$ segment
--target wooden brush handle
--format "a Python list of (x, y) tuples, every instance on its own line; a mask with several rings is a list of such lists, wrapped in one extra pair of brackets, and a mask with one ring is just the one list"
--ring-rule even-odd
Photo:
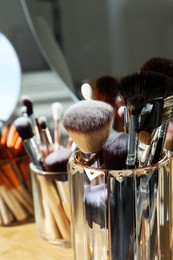
[(1, 192), (0, 192), (3, 199), (6, 204), (16, 219), (16, 220), (20, 221), (25, 220), (28, 216), (27, 212), (24, 210), (18, 201), (10, 191), (3, 185), (0, 188)]
[(70, 230), (70, 225), (68, 220), (64, 212), (64, 211), (60, 202), (60, 199), (56, 190), (52, 182), (53, 181), (48, 178), (45, 178), (43, 175), (42, 179), (40, 176), (39, 180), (42, 187), (42, 193), (43, 191), (46, 195), (47, 193), (47, 201), (49, 205), (51, 211), (55, 219), (57, 225), (61, 234), (63, 239), (69, 240), (71, 239)]
[(1, 224), (3, 225), (7, 225), (11, 223), (11, 221), (12, 223), (14, 219), (11, 213), (7, 207), (7, 206), (2, 198), (1, 193), (1, 189), (0, 191), (0, 213), (2, 221)]
[(43, 207), (45, 216), (44, 221), (44, 229), (45, 235), (48, 240), (55, 240), (62, 237), (60, 233), (57, 225), (55, 221), (55, 219), (52, 213), (50, 208), (48, 194), (45, 190), (45, 181), (44, 177), (40, 176), (37, 176), (39, 181), (41, 190), (42, 202)]
[(71, 217), (70, 200), (69, 188), (69, 184), (68, 182), (64, 182), (56, 181), (56, 186), (58, 190), (58, 192), (60, 196), (63, 208), (66, 215), (69, 221), (71, 222)]

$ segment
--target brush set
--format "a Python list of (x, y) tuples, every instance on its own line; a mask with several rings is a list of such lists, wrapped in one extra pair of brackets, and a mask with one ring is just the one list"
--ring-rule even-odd
[[(160, 178), (158, 178), (158, 172), (166, 170), (165, 166), (159, 166), (161, 161), (165, 160), (166, 148), (172, 141), (166, 142), (167, 132), (171, 140), (172, 133), (170, 127), (173, 114), (173, 81), (171, 77), (171, 72), (173, 65), (173, 61), (167, 59), (155, 58), (146, 62), (138, 72), (123, 76), (117, 80), (111, 91), (112, 78), (104, 77), (97, 81), (98, 85), (82, 88), (84, 99), (73, 105), (64, 113), (63, 124), (69, 135), (71, 140), (75, 143), (76, 147), (68, 162), (72, 215), (72, 228), (75, 260), (80, 259), (153, 259), (159, 257), (159, 217), (162, 212), (160, 205), (162, 197), (160, 192), (158, 196)], [(115, 126), (119, 118), (124, 124), (121, 132)], [(116, 100), (120, 100), (121, 105), (117, 106)], [(99, 84), (103, 84), (103, 90)], [(152, 246), (156, 249), (152, 252)]]
[(67, 170), (67, 163), (72, 152), (71, 147), (72, 143), (68, 144), (68, 148), (61, 144), (61, 119), (63, 111), (63, 108), (61, 104), (57, 102), (53, 103), (51, 107), (53, 118), (54, 131), (52, 132), (49, 127), (45, 116), (35, 117), (33, 109), (33, 102), (29, 96), (23, 96), (21, 100), (22, 101), (21, 116), (20, 116), (14, 120), (13, 125), (21, 139), (24, 148), (30, 159), (30, 166), (32, 185), (33, 196), (36, 225), (40, 236), (45, 239), (54, 244), (57, 244), (63, 246), (70, 246), (71, 240), (70, 221), (71, 223), (69, 189), (68, 185)]
[(16, 223), (22, 223), (32, 218), (34, 214), (32, 195), (31, 183), (29, 167), (29, 163), (30, 161), (27, 155), (23, 146), (22, 141), (14, 126), (11, 124), (7, 124), (9, 125), (5, 125), (1, 128), (0, 145), (0, 201), (0, 225), (4, 226)]

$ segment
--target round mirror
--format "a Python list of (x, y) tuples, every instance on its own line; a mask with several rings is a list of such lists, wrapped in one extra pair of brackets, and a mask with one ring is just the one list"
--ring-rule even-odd
[(12, 45), (8, 39), (1, 32), (0, 35), (0, 94), (0, 119), (1, 123), (6, 122), (10, 119), (17, 105), (18, 100), (19, 98), (21, 87), (21, 69), (18, 57)]

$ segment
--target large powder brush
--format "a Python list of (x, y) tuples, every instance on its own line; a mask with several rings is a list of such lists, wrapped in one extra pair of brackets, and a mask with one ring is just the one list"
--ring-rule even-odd
[(73, 105), (66, 111), (64, 115), (63, 122), (65, 128), (69, 134), (80, 150), (84, 153), (95, 153), (101, 150), (104, 142), (108, 137), (112, 128), (113, 122), (114, 113), (113, 109), (110, 105), (106, 103), (101, 101), (91, 100), (83, 100)]

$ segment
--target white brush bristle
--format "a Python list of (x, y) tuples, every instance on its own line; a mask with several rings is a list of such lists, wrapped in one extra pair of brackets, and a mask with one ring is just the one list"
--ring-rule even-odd
[(81, 87), (81, 91), (83, 98), (87, 100), (88, 99), (92, 99), (92, 95), (93, 93), (92, 88), (89, 83), (84, 83)]
[(63, 111), (63, 107), (61, 103), (57, 102), (55, 102), (51, 105), (53, 118), (54, 120), (58, 120), (61, 119)]

